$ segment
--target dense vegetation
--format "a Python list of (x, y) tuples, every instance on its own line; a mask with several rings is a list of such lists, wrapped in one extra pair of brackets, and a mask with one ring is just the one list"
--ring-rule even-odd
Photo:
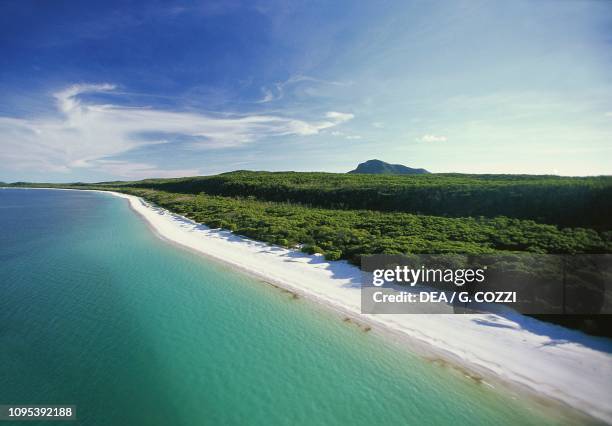
[(434, 174), (396, 176), (390, 175), (374, 175), (283, 172), (277, 173), (240, 171), (213, 176), (172, 179), (155, 179), (133, 182), (109, 182), (105, 184), (116, 188), (127, 187), (143, 188), (188, 194), (197, 194), (201, 193), (231, 197), (254, 197), (260, 200), (279, 202), (288, 202), (331, 209), (363, 209), (387, 212), (402, 212), (449, 217), (490, 217), (505, 216), (518, 219), (530, 219), (540, 223), (554, 224), (563, 227), (582, 227), (604, 230), (612, 230), (612, 177), (587, 177), (583, 178), (550, 176)]
[(358, 263), (360, 255), (378, 253), (396, 254), (403, 253), (454, 253), (477, 254), (504, 250), (546, 253), (593, 253), (612, 252), (611, 233), (600, 234), (593, 230), (580, 228), (560, 230), (555, 226), (536, 223), (532, 221), (506, 218), (449, 218), (403, 213), (391, 213), (363, 210), (337, 210), (312, 208), (286, 203), (265, 202), (251, 199), (201, 195), (196, 196), (158, 191), (131, 189), (130, 193), (141, 196), (169, 209), (215, 228), (224, 228), (252, 238), (284, 246), (305, 245), (305, 251), (324, 253), (329, 260), (346, 259)]
[[(477, 254), (504, 251), (544, 253), (612, 253), (612, 214), (610, 207), (612, 200), (612, 177), (570, 178), (550, 176), (472, 175), (440, 175), (396, 176), (283, 172), (277, 173), (239, 171), (215, 176), (172, 179), (154, 179), (132, 182), (106, 182), (98, 184), (72, 184), (73, 187), (121, 190), (141, 196), (162, 206), (215, 228), (224, 228), (255, 239), (289, 247), (304, 245), (304, 250), (324, 253), (328, 259), (347, 259), (357, 264), (360, 255), (382, 253), (454, 253)], [(563, 227), (540, 222), (580, 222), (584, 227)], [(443, 215), (421, 214), (425, 211), (443, 209)], [(542, 216), (552, 220), (546, 221), (523, 218)], [(494, 214), (498, 209), (510, 214)], [(401, 203), (414, 198), (415, 203)], [(419, 214), (408, 213), (415, 209)]]
[[(187, 194), (128, 187), (121, 187), (122, 192), (138, 195), (163, 207), (215, 228), (227, 229), (248, 237), (287, 247), (303, 245), (303, 251), (323, 253), (329, 260), (346, 259), (354, 263), (359, 263), (359, 257), (364, 254), (449, 253), (476, 254), (493, 253), (501, 251), (544, 253), (612, 253), (612, 232), (598, 232), (592, 229), (578, 228), (560, 229), (556, 226), (505, 217), (485, 218), (452, 218), (394, 212), (313, 208), (298, 204), (263, 201), (250, 197), (231, 197)], [(90, 186), (76, 185), (81, 188), (92, 187), (99, 189), (117, 189), (116, 185), (107, 185)]]

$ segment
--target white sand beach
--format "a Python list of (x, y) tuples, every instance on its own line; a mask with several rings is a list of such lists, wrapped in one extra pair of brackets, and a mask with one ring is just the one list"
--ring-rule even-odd
[(113, 192), (115, 196), (127, 199), (134, 210), (140, 214), (161, 237), (241, 269), (281, 287), (332, 306), (357, 320), (372, 326), (374, 330), (391, 331), (392, 338), (404, 339), (415, 347), (483, 378), (485, 382), (494, 385), (501, 382), (515, 385), (547, 398), (556, 400), (605, 422), (612, 423), (612, 358), (610, 340), (590, 336), (517, 314), (500, 316), (488, 314), (476, 315), (364, 315), (360, 313), (360, 300), (359, 269), (343, 261), (327, 262), (320, 256), (313, 256), (247, 239), (227, 231), (213, 230), (160, 208), (154, 207), (137, 197)]

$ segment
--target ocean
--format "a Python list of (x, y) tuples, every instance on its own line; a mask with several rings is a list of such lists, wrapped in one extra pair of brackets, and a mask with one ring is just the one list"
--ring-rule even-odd
[(160, 240), (124, 200), (102, 193), (70, 191), (0, 189), (0, 404), (76, 404), (78, 424), (87, 425), (439, 425), (529, 425), (574, 423), (576, 419), (563, 418), (551, 408), (504, 389), (495, 389), (466, 377), (460, 371), (423, 359), (376, 332), (367, 332), (326, 308), (283, 291), (224, 265)]

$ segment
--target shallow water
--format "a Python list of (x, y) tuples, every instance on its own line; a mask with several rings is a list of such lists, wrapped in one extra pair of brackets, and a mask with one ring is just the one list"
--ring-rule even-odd
[(522, 398), (478, 384), (455, 371), (428, 362), (372, 333), (367, 333), (325, 309), (204, 258), (161, 241), (129, 207), (127, 201), (104, 194), (86, 192), (0, 189), (0, 404), (76, 404), (80, 425), (302, 424), (306, 425), (467, 424), (556, 424), (570, 422)]

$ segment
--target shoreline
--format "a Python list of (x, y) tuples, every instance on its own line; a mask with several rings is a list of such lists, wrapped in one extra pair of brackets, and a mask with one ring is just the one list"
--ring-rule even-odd
[(248, 239), (226, 231), (212, 229), (159, 207), (154, 206), (136, 196), (109, 191), (87, 190), (105, 193), (127, 200), (131, 209), (142, 217), (156, 235), (165, 240), (231, 266), (275, 286), (320, 303), (348, 317), (362, 329), (364, 324), (392, 337), (395, 343), (403, 344), (416, 353), (431, 361), (446, 364), (477, 382), (494, 387), (498, 385), (526, 393), (545, 404), (551, 400), (600, 421), (612, 424), (612, 406), (607, 398), (612, 392), (612, 344), (607, 340), (517, 314), (508, 318), (490, 314), (450, 315), (438, 314), (422, 315), (380, 314), (360, 314), (360, 270), (344, 261), (328, 262), (321, 256), (304, 254), (300, 252)]

